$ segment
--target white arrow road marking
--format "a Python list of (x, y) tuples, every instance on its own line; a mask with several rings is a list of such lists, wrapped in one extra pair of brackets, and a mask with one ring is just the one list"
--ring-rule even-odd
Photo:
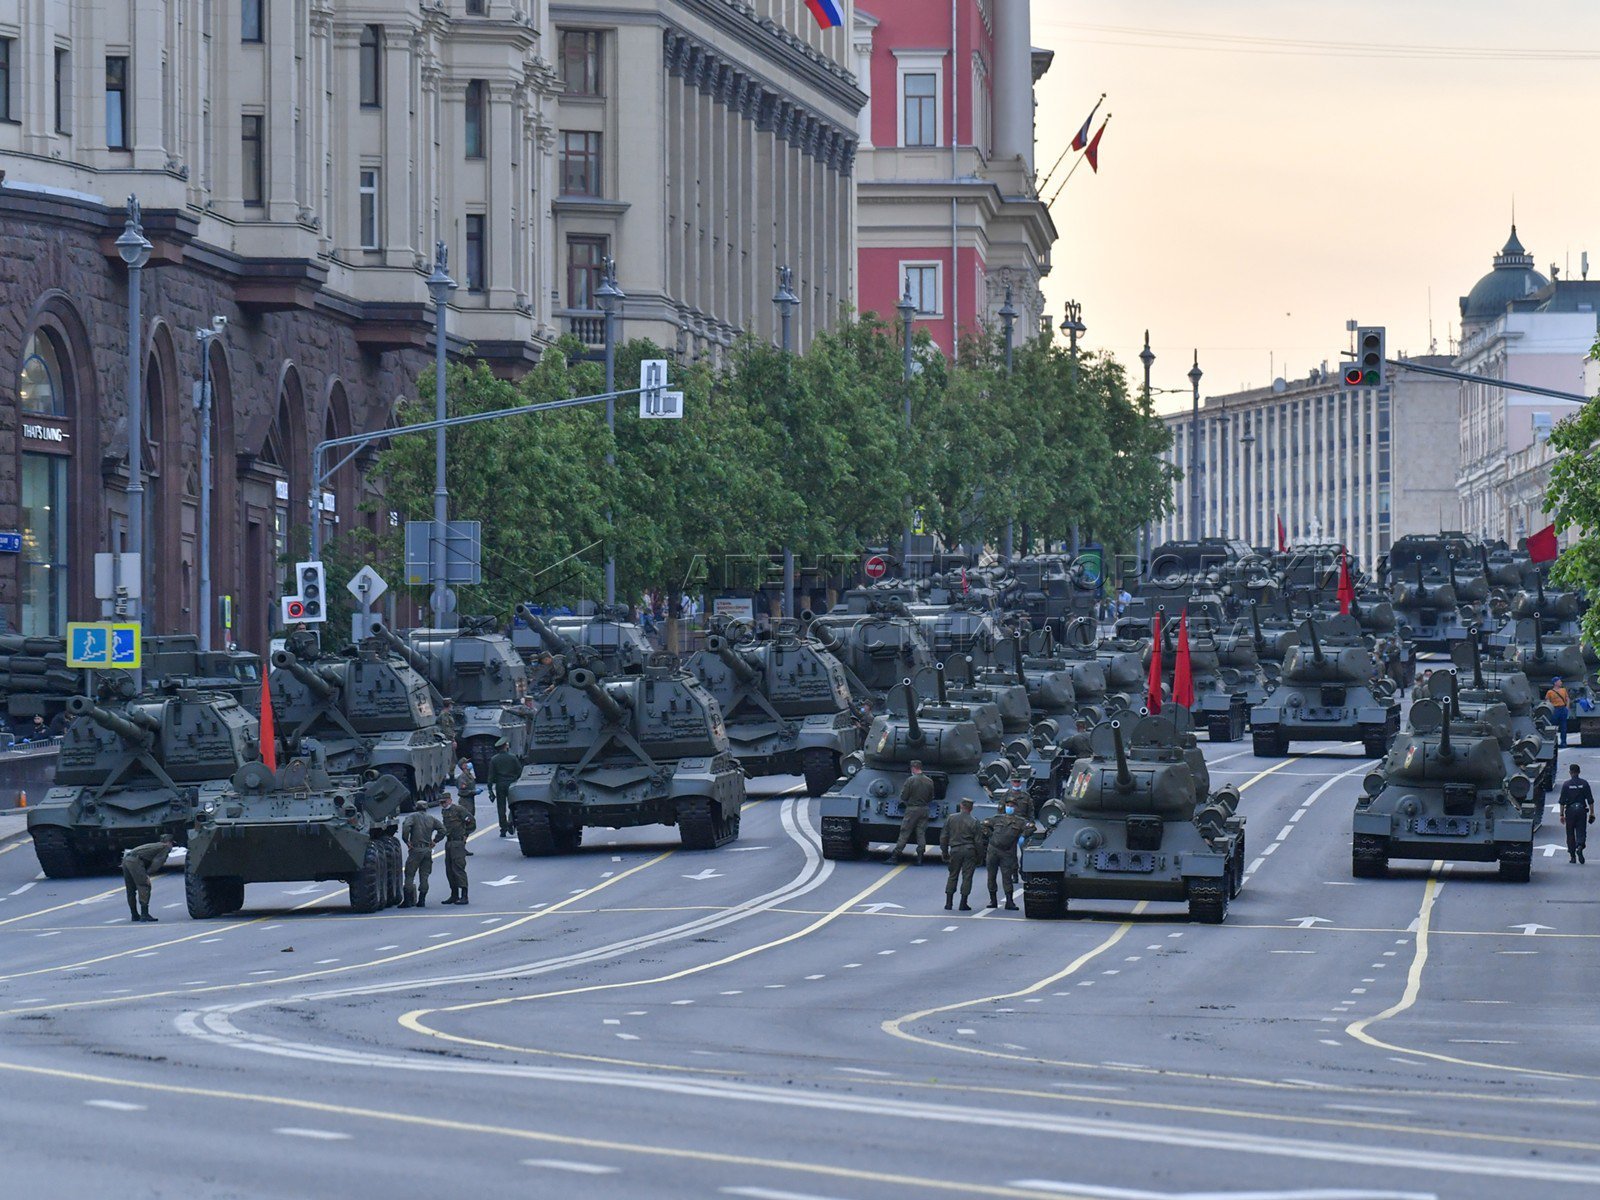
[(1518, 925), (1508, 926), (1508, 928), (1521, 930), (1524, 936), (1535, 936), (1540, 930), (1552, 931), (1553, 927), (1531, 922)]
[(1307, 917), (1292, 918), (1289, 923), (1295, 925), (1299, 928), (1304, 929), (1310, 928), (1319, 923), (1332, 923), (1329, 919), (1312, 916), (1305, 916)]
[(718, 872), (711, 868), (707, 868), (696, 874), (685, 874), (683, 877), (691, 880), (702, 881), (715, 878), (722, 877), (722, 873)]
[(300, 888), (291, 890), (286, 890), (283, 894), (292, 896), (309, 895), (324, 890), (325, 885), (317, 884), (310, 884)]
[(16, 896), (26, 892), (37, 885), (33, 882), (28, 882), (18, 887), (8, 894), (10, 896)]
[(1544, 856), (1548, 858), (1552, 857), (1561, 852), (1565, 852), (1565, 847), (1557, 844), (1544, 844), (1538, 848), (1543, 851)]
[(904, 907), (896, 903), (884, 902), (878, 903), (866, 903), (858, 906), (859, 909), (869, 914), (874, 915), (885, 910), (892, 909), (901, 909)]
[(500, 887), (509, 886), (518, 883), (519, 879), (516, 875), (511, 874), (494, 881), (483, 881), (482, 886), (495, 887)]

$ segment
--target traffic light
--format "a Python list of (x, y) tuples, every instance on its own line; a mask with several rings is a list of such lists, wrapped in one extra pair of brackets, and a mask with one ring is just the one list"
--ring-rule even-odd
[(298, 598), (302, 611), (297, 620), (304, 622), (324, 622), (327, 618), (324, 564), (319, 561), (299, 562), (296, 566), (296, 576), (298, 584)]
[(1357, 327), (1355, 334), (1355, 348), (1356, 362), (1345, 364), (1343, 371), (1343, 380), (1346, 387), (1381, 387), (1385, 383), (1386, 337), (1384, 327)]

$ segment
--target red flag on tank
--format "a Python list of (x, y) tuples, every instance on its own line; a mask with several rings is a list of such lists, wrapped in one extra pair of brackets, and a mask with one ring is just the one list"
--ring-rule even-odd
[(1340, 613), (1344, 615), (1349, 615), (1354, 601), (1354, 592), (1349, 569), (1347, 552), (1341, 548), (1337, 596)]
[(1532, 562), (1541, 563), (1555, 560), (1560, 554), (1555, 526), (1552, 524), (1527, 537), (1527, 549)]
[(263, 672), (261, 684), (259, 730), (259, 737), (261, 760), (269, 769), (275, 772), (276, 768), (275, 729), (268, 674)]
[(1174, 681), (1172, 697), (1174, 703), (1192, 709), (1194, 702), (1194, 693), (1189, 640), (1187, 630), (1187, 612), (1186, 608), (1181, 612), (1174, 666)]
[(1146, 701), (1146, 707), (1150, 713), (1157, 714), (1161, 711), (1162, 699), (1161, 686), (1162, 664), (1162, 640), (1161, 619), (1159, 610), (1153, 618), (1153, 635)]
[(1283, 520), (1281, 515), (1276, 518), (1277, 528), (1278, 551), (1285, 554), (1289, 549)]

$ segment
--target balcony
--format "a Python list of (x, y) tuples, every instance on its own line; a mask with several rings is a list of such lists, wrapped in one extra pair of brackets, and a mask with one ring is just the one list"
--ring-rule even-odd
[(591, 347), (604, 347), (604, 314), (598, 310), (565, 309), (558, 312), (563, 324), (564, 332), (577, 338), (585, 345)]

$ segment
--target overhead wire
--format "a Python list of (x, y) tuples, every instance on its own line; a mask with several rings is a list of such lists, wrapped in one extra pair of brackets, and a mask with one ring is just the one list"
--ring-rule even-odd
[(1353, 58), (1528, 62), (1590, 61), (1600, 59), (1600, 47), (1594, 50), (1387, 43), (1368, 41), (1335, 41), (1206, 32), (1197, 30), (1149, 28), (1061, 21), (1059, 28), (1136, 39), (1131, 41), (1097, 38), (1080, 39), (1091, 44), (1146, 46), (1150, 48), (1234, 53)]

